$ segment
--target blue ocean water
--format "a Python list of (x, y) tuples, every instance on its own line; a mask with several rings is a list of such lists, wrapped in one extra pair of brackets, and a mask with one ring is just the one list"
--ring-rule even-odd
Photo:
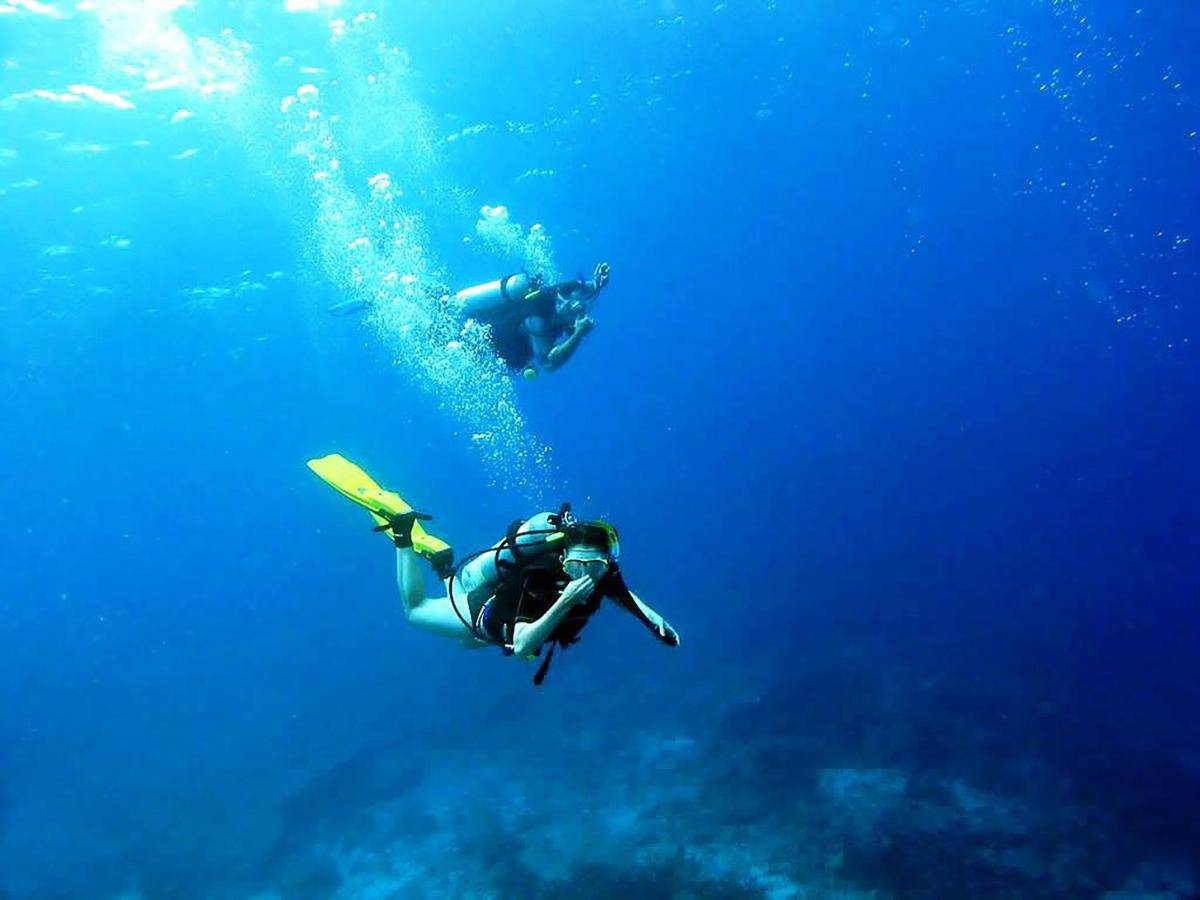
[[(1197, 211), (1200, 207), (1200, 9), (1099, 0), (807, 3), (778, 0), (490, 0), (218, 2), (214, 0), (0, 0), (0, 509), (0, 896), (5, 898), (758, 897), (1191, 897), (1200, 895), (1200, 623), (1200, 328)], [(628, 582), (681, 632), (682, 647), (666, 649), (620, 612), (604, 610), (535, 690), (530, 665), (437, 641), (404, 622), (387, 542), (303, 465), (326, 452), (342, 452), (421, 507), (462, 554), (499, 539), (510, 521), (571, 499), (579, 513), (617, 522)], [(436, 296), (524, 268), (567, 277), (612, 263), (593, 332), (563, 370), (530, 382), (502, 373), (477, 334), (447, 333)], [(327, 312), (349, 299), (368, 306), (355, 316)]]

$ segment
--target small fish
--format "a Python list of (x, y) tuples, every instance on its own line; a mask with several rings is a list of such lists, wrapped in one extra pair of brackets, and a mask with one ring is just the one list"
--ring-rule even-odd
[(366, 309), (370, 305), (368, 301), (360, 299), (352, 299), (341, 302), (329, 307), (328, 312), (334, 315), (343, 316), (359, 312)]

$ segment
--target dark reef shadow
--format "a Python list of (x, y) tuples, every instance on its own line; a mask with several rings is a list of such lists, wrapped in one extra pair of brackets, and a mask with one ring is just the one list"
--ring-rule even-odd
[(429, 830), (430, 824), (418, 809), (396, 820), (383, 835), (374, 816), (381, 804), (402, 800), (420, 781), (422, 774), (411, 763), (411, 746), (407, 752), (400, 742), (390, 741), (368, 745), (317, 775), (289, 795), (276, 807), (281, 819), (279, 834), (258, 865), (257, 877), (286, 888), (288, 897), (325, 897), (337, 890), (338, 876), (332, 861), (314, 852), (322, 842), (367, 844)]

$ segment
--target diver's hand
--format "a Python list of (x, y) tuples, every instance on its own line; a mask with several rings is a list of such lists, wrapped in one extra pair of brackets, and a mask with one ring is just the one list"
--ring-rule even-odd
[(594, 329), (595, 325), (594, 321), (590, 316), (584, 315), (576, 319), (574, 323), (574, 332), (578, 337), (582, 338)]
[(676, 630), (665, 620), (661, 620), (656, 626), (656, 636), (669, 646), (676, 647), (680, 646), (681, 640)]
[(597, 292), (604, 288), (610, 280), (610, 265), (606, 262), (601, 262), (596, 267), (594, 271), (593, 280), (594, 285)]
[(652, 626), (656, 637), (663, 642), (670, 646), (675, 647), (680, 646), (681, 640), (676, 630), (660, 615), (650, 610), (646, 610), (646, 616), (649, 620)]
[(596, 589), (596, 581), (590, 574), (586, 574), (581, 577), (572, 581), (564, 588), (559, 600), (569, 607), (586, 603)]

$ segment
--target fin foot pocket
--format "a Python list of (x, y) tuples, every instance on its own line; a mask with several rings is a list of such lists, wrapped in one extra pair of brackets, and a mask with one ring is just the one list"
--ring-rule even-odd
[(412, 530), (417, 521), (428, 521), (432, 519), (431, 515), (410, 510), (410, 511), (386, 517), (386, 521), (376, 526), (373, 530), (377, 532), (386, 532), (393, 538), (395, 545), (399, 548), (413, 547)]

